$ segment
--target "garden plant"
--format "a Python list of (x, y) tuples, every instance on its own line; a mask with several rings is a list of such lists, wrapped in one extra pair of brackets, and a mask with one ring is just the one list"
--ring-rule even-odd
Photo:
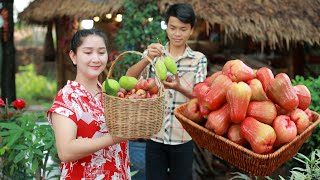
[(0, 155), (1, 161), (0, 172), (0, 179), (4, 178), (13, 177), (20, 179), (30, 179), (34, 178), (38, 180), (43, 179), (49, 179), (53, 177), (47, 177), (47, 176), (55, 166), (47, 166), (49, 157), (58, 162), (53, 132), (49, 124), (40, 124), (39, 121), (44, 121), (45, 117), (45, 112), (39, 113), (29, 113), (25, 112), (26, 102), (21, 99), (17, 99), (11, 104), (0, 99), (1, 112), (0, 125)]

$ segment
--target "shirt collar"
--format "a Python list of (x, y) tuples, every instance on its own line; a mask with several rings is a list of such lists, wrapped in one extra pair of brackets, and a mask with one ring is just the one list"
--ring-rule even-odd
[[(193, 50), (186, 44), (186, 48), (182, 56), (179, 57), (179, 59), (188, 58), (194, 59), (195, 58), (195, 54)], [(165, 46), (165, 53), (170, 55), (172, 58), (172, 56), (169, 51), (169, 42), (167, 42)]]

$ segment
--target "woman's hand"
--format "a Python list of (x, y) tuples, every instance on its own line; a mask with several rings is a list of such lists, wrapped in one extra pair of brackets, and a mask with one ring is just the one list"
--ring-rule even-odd
[(134, 140), (137, 140), (134, 138), (124, 138), (120, 137), (112, 136), (112, 139), (115, 145), (116, 144), (122, 142)]

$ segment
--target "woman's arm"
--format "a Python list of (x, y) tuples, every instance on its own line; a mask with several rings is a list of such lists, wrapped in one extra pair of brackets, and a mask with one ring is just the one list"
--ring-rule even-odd
[(64, 116), (60, 115), (56, 113), (52, 113), (52, 124), (54, 131), (58, 153), (60, 160), (64, 162), (68, 162), (77, 160), (87, 156), (95, 152), (108, 146), (110, 146), (120, 142), (128, 140), (128, 139), (113, 137), (111, 135), (93, 139), (89, 138), (85, 138), (77, 139), (76, 137), (77, 131), (77, 127), (75, 123), (70, 119)]

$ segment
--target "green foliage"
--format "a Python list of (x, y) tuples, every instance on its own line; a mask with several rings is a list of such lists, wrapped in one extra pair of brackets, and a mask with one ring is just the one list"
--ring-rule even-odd
[(292, 80), (292, 84), (294, 85), (301, 84), (305, 85), (309, 90), (311, 94), (312, 101), (310, 106), (309, 108), (314, 111), (319, 112), (320, 108), (320, 93), (319, 95), (320, 89), (320, 76), (317, 78), (309, 77), (305, 79), (303, 76), (296, 76), (295, 79)]
[(53, 131), (49, 124), (41, 124), (37, 123), (39, 119), (45, 119), (45, 112), (38, 114), (27, 114), (25, 113), (17, 117), (13, 121), (9, 120), (3, 121), (0, 122), (0, 138), (2, 139), (0, 142), (0, 156), (3, 157), (3, 172), (6, 176), (11, 177), (20, 177), (17, 179), (29, 179), (33, 177), (41, 176), (46, 179), (43, 174), (39, 174), (42, 172), (50, 172), (54, 167), (47, 167), (47, 161), (49, 156), (54, 157), (57, 161), (57, 153), (55, 145), (55, 141)]
[(317, 149), (311, 153), (309, 158), (306, 156), (302, 154), (298, 153), (299, 154), (295, 157), (293, 158), (304, 164), (304, 168), (299, 167), (295, 167), (290, 171), (292, 174), (290, 178), (292, 180), (305, 180), (320, 179), (320, 150), (318, 149)]
[(19, 73), (16, 74), (16, 83), (17, 97), (21, 98), (27, 101), (28, 103), (33, 104), (37, 104), (45, 102), (52, 102), (54, 97), (56, 93), (57, 87), (56, 81), (52, 80), (49, 79), (44, 76), (36, 74), (33, 63), (28, 65), (19, 67)]
[[(316, 78), (311, 77), (305, 78), (301, 76), (297, 76), (292, 80), (292, 84), (294, 85), (301, 84), (305, 85), (309, 90), (311, 94), (311, 99), (312, 99), (310, 107), (310, 109), (314, 111), (319, 113), (320, 109), (320, 98), (319, 94), (320, 90), (320, 77)], [(303, 145), (301, 147), (299, 151), (299, 153), (306, 155), (308, 155), (316, 149), (320, 149), (320, 130), (319, 126), (315, 128), (313, 132)], [(291, 160), (286, 164), (289, 168), (298, 166), (296, 161)]]
[[(293, 158), (304, 165), (303, 167), (299, 166), (297, 167), (293, 167), (290, 171), (291, 173), (290, 180), (311, 180), (320, 179), (320, 150), (316, 149), (310, 154), (310, 158), (300, 153), (299, 153)], [(235, 175), (229, 180), (238, 179), (248, 180), (255, 179), (261, 179), (261, 177), (254, 176), (253, 178), (246, 174), (239, 172), (235, 172), (231, 174)], [(265, 176), (264, 179), (271, 180), (273, 179), (269, 176)], [(288, 178), (285, 178), (279, 175), (279, 179), (283, 180)]]
[[(156, 0), (125, 0), (123, 5), (124, 7), (124, 12), (123, 16), (122, 27), (118, 30), (116, 38), (116, 43), (117, 47), (120, 52), (131, 50), (142, 52), (149, 44), (154, 43), (159, 41), (165, 43), (166, 39), (166, 35), (165, 30), (161, 30), (161, 22), (162, 18), (159, 11)], [(118, 62), (117, 63), (113, 72), (113, 77), (117, 79), (122, 75), (124, 75), (128, 68), (137, 62), (142, 58), (132, 54), (126, 54), (125, 57)], [(148, 20), (148, 18), (154, 18), (150, 23)]]

